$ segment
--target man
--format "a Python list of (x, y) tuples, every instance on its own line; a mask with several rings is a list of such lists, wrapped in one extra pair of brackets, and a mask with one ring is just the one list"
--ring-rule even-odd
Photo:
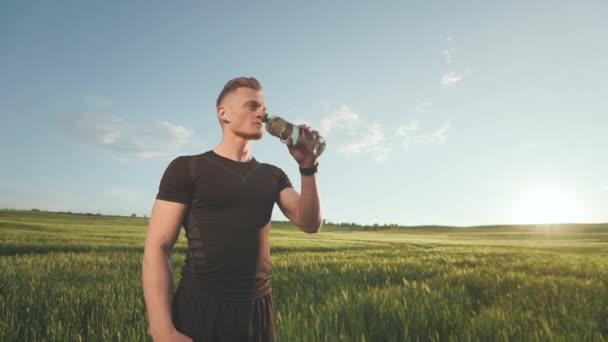
[[(163, 175), (149, 221), (142, 267), (142, 282), (150, 326), (149, 331), (155, 341), (275, 341), (275, 311), (272, 299), (270, 253), (268, 240), (273, 206), (277, 202), (282, 212), (298, 227), (306, 233), (317, 233), (322, 225), (322, 219), (316, 172), (318, 163), (312, 152), (300, 147), (291, 146), (291, 139), (287, 140), (288, 150), (299, 165), (301, 174), (301, 195), (294, 190), (286, 174), (278, 167), (257, 161), (251, 154), (251, 141), (262, 139), (264, 126), (261, 120), (266, 111), (262, 87), (255, 78), (240, 77), (230, 81), (225, 85), (216, 102), (217, 113), (223, 134), (222, 142), (213, 149), (198, 155), (177, 157), (169, 165)], [(171, 294), (173, 280), (169, 256), (183, 224), (186, 231), (188, 249), (180, 283), (171, 301)], [(315, 136), (319, 133), (305, 125), (300, 125), (306, 135)]]

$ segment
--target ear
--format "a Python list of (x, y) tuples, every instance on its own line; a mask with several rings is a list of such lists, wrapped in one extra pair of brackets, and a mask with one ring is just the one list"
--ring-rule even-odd
[(221, 120), (227, 123), (230, 123), (230, 118), (228, 116), (226, 111), (224, 107), (220, 107), (218, 110), (219, 114)]

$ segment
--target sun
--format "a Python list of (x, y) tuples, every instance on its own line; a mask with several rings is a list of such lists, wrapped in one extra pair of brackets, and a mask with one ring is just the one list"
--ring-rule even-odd
[(537, 224), (560, 223), (570, 223), (581, 222), (583, 219), (583, 211), (575, 197), (571, 194), (561, 189), (553, 187), (546, 187), (534, 189), (524, 194), (513, 209), (513, 222), (519, 224)]

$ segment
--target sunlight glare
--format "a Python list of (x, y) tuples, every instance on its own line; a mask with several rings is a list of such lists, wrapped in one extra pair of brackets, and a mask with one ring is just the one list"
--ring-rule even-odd
[(513, 210), (513, 221), (517, 224), (536, 224), (559, 223), (569, 223), (580, 222), (583, 218), (583, 211), (575, 197), (571, 194), (558, 188), (539, 188), (530, 191), (524, 195)]

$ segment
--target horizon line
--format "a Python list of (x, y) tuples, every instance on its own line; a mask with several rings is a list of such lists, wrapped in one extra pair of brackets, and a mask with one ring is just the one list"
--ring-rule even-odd
[[(395, 223), (385, 224), (376, 223), (370, 224), (362, 224), (354, 222), (335, 222), (324, 219), (323, 224), (338, 226), (346, 225), (348, 227), (376, 227), (380, 228), (385, 227), (402, 227), (406, 228), (427, 227), (438, 227), (469, 228), (492, 227), (503, 227), (526, 226), (545, 226), (568, 225), (599, 225), (608, 224), (608, 222), (567, 222), (545, 223), (515, 223), (507, 224), (503, 223), (497, 224), (467, 225), (426, 224), (410, 225), (403, 225)], [(57, 211), (35, 208), (25, 209), (5, 208), (1, 211), (45, 212), (51, 213), (75, 215), (92, 216), (118, 217), (127, 218), (149, 219), (148, 215), (138, 216), (134, 213), (130, 215), (109, 214), (85, 212), (65, 211)], [(294, 224), (289, 220), (271, 220), (270, 223), (283, 223)]]

